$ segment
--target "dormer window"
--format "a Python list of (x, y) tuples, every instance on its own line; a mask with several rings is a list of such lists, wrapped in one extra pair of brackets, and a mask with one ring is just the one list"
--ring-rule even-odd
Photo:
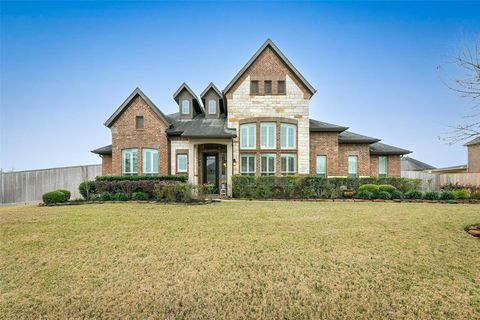
[(216, 114), (217, 112), (217, 104), (215, 100), (209, 100), (208, 105), (208, 113), (211, 114)]
[(182, 114), (190, 114), (190, 101), (188, 100), (183, 100), (181, 106), (182, 106), (181, 111)]

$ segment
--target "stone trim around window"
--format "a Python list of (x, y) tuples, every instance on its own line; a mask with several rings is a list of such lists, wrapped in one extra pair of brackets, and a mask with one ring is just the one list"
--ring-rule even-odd
[[(190, 161), (189, 156), (189, 150), (187, 149), (176, 149), (175, 152), (175, 174), (178, 175), (187, 175), (188, 177), (189, 171), (189, 165)], [(187, 157), (187, 170), (185, 173), (184, 171), (180, 172), (178, 170), (178, 156), (181, 155), (186, 155)]]

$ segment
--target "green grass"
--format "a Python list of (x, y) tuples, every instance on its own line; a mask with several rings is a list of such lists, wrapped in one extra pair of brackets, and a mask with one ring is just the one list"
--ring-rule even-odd
[(234, 202), (192, 206), (131, 203), (53, 207), (20, 206), (0, 208), (1, 241), (0, 248), (0, 318), (80, 318), (251, 319), (373, 319), (444, 319), (480, 319), (480, 241), (467, 234), (463, 229), (467, 225), (480, 222), (480, 205), (389, 203)]

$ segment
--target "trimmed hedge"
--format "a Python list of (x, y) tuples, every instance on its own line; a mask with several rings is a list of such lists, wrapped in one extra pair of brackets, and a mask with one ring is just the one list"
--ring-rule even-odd
[[(417, 189), (421, 182), (419, 179), (410, 179), (397, 177), (375, 178), (327, 178), (312, 176), (301, 177), (297, 176), (259, 176), (261, 177), (250, 176), (234, 175), (232, 178), (232, 193), (234, 198), (256, 198), (260, 199), (267, 198), (342, 198), (344, 191), (349, 190), (358, 192), (361, 185), (369, 184), (380, 185), (390, 185), (394, 188), (404, 192)], [(379, 186), (374, 188), (380, 188)]]
[(83, 198), (87, 200), (90, 200), (93, 194), (94, 195), (96, 192), (96, 186), (95, 181), (85, 181), (79, 184), (79, 191)]
[(48, 192), (44, 194), (43, 193), (42, 199), (45, 204), (49, 204), (62, 203), (68, 201), (65, 194), (62, 190), (57, 190), (55, 191)]
[(64, 194), (65, 200), (66, 201), (70, 200), (71, 194), (71, 192), (65, 189), (58, 189), (60, 190), (55, 190), (61, 192)]
[(170, 176), (97, 176), (94, 181), (144, 181), (148, 180), (159, 181), (172, 181), (185, 182), (189, 179), (188, 178), (187, 176), (174, 176), (168, 175)]

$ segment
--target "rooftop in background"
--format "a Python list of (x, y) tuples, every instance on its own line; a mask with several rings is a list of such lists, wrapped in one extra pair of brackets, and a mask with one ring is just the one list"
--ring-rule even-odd
[(450, 167), (438, 168), (430, 171), (433, 173), (463, 173), (467, 171), (468, 167), (466, 164), (464, 165), (452, 166)]
[(401, 158), (401, 170), (404, 171), (420, 171), (431, 170), (436, 169), (436, 167), (407, 156), (408, 157), (405, 157)]
[(480, 136), (470, 141), (463, 145), (465, 146), (469, 146), (473, 145), (480, 144)]

